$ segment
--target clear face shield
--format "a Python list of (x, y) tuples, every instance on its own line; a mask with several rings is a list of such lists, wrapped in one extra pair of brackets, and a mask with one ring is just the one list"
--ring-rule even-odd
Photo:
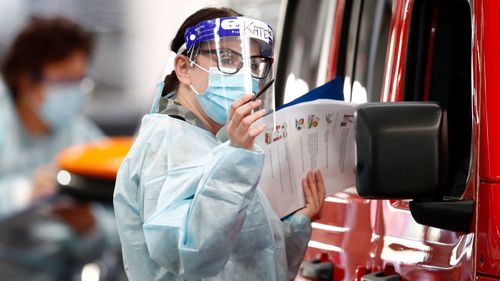
[(262, 101), (262, 107), (268, 112), (274, 112), (275, 97), (272, 85), (273, 75), (272, 67), (273, 59), (272, 45), (273, 41), (273, 32), (269, 25), (259, 20), (242, 17), (227, 17), (204, 21), (186, 30), (185, 37), (186, 44), (178, 51), (187, 56), (191, 62), (191, 67), (197, 67), (202, 71), (199, 79), (194, 79), (191, 88), (197, 95), (197, 99), (205, 110), (208, 116), (221, 125), (226, 123), (228, 113), (232, 103), (244, 95), (252, 93)]

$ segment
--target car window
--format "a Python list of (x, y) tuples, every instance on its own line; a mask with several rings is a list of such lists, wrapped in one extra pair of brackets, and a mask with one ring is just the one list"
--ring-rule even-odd
[(404, 100), (411, 101), (435, 101), (440, 105), (445, 115), (447, 122), (444, 132), (447, 139), (448, 161), (447, 170), (448, 170), (446, 195), (453, 197), (460, 197), (465, 189), (470, 170), (472, 127), (472, 118), (471, 99), (472, 95), (471, 82), (471, 28), (472, 24), (470, 7), (467, 0), (444, 1), (416, 0), (412, 11), (405, 68), (404, 87)]
[[(286, 3), (287, 9), (283, 26), (281, 42), (279, 52), (279, 59), (277, 68), (276, 85), (276, 95), (277, 105), (280, 105), (296, 98), (326, 81), (326, 71), (321, 70), (321, 65), (326, 65), (328, 61), (328, 52), (330, 48), (331, 28), (336, 1), (326, 0), (319, 0), (315, 1), (305, 0), (291, 0)], [(327, 45), (325, 48), (325, 40), (328, 40)]]
[(358, 0), (353, 0), (349, 26), (349, 35), (347, 39), (345, 65), (343, 74), (339, 70), (339, 75), (344, 76), (344, 95), (347, 100), (360, 103), (365, 102), (372, 102), (380, 100), (384, 70), (388, 41), (389, 30), (392, 17), (392, 0), (380, 0), (376, 1)]

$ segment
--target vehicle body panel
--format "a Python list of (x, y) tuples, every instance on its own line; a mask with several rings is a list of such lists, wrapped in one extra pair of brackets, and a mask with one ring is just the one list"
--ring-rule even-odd
[[(500, 139), (500, 111), (498, 107), (500, 103), (500, 83), (499, 79), (500, 69), (500, 19), (498, 15), (500, 11), (500, 1), (489, 0), (474, 1), (474, 15), (476, 39), (473, 46), (474, 85), (475, 91), (479, 96), (480, 107), (475, 115), (479, 115), (480, 119), (479, 125), (480, 129), (480, 163), (479, 172), (481, 184), (478, 189), (477, 214), (477, 251), (475, 255), (477, 273), (500, 278), (500, 157), (500, 147), (498, 143)], [(490, 280), (485, 277), (480, 278), (484, 280)]]
[(480, 173), (482, 181), (491, 182), (500, 182), (500, 146), (497, 144), (500, 139), (500, 111), (497, 109), (500, 104), (500, 82), (498, 78), (500, 73), (500, 20), (499, 16), (500, 10), (500, 1), (492, 0), (475, 1), (474, 7), (475, 11), (476, 31), (478, 38), (475, 44), (474, 56), (476, 69), (474, 73), (477, 78), (476, 82), (478, 90), (481, 94), (481, 107), (480, 111), (481, 119), (481, 164)]

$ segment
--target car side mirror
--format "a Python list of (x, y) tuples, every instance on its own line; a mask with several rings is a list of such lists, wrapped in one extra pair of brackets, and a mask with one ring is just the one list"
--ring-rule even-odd
[(413, 102), (406, 102), (388, 103), (382, 102), (362, 104), (357, 109), (357, 132), (356, 137), (357, 167), (356, 171), (357, 183), (357, 191), (362, 197), (374, 199), (408, 199), (429, 200), (442, 198), (442, 191), (445, 179), (447, 157), (442, 141), (443, 114), (439, 106), (435, 103)]

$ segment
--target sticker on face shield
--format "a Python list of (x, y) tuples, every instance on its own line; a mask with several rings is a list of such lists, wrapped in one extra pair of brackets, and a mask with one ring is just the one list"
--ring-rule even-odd
[(232, 29), (239, 29), (240, 25), (240, 20), (236, 18), (225, 18), (227, 19), (222, 19), (220, 27), (227, 30)]
[(240, 26), (240, 33), (241, 33), (248, 37), (258, 39), (272, 45), (272, 41), (273, 35), (272, 30), (268, 25), (261, 21), (250, 19), (245, 18), (243, 22), (243, 26)]
[(219, 33), (221, 37), (235, 35), (234, 30), (239, 29), (239, 35), (246, 37), (257, 39), (272, 45), (272, 40), (273, 36), (272, 29), (265, 23), (261, 21), (253, 19), (241, 17), (236, 18), (222, 18), (220, 25), (221, 29)]

